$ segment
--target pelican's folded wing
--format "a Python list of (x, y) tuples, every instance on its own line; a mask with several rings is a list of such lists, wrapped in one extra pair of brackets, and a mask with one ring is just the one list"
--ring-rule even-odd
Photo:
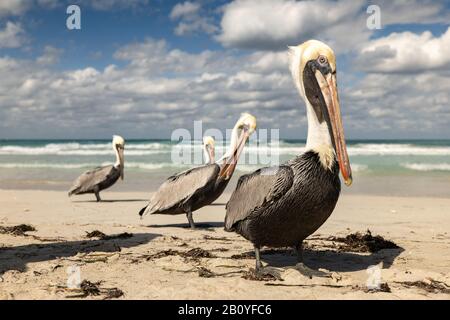
[(146, 213), (150, 213), (167, 210), (171, 208), (179, 205), (187, 201), (198, 190), (208, 185), (208, 183), (213, 183), (220, 170), (219, 166), (215, 163), (206, 165), (187, 170), (168, 178), (153, 195), (145, 211)]
[(109, 166), (100, 167), (87, 171), (80, 175), (74, 182), (69, 192), (69, 195), (76, 194), (84, 193), (93, 191), (94, 187), (107, 179), (113, 172), (113, 165), (107, 165)]
[(293, 170), (288, 166), (278, 166), (262, 168), (248, 175), (241, 176), (239, 180), (236, 188), (226, 206), (225, 230), (231, 231), (236, 223), (245, 219), (251, 215), (255, 210), (276, 201), (290, 189), (293, 183)]

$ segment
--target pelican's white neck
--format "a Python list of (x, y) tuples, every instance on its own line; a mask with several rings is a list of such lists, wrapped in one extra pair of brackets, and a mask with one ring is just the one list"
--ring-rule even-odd
[(330, 136), (328, 126), (326, 120), (320, 123), (313, 108), (307, 100), (305, 99), (307, 114), (308, 127), (308, 131), (306, 147), (307, 150), (313, 150), (318, 147), (323, 146), (327, 146), (332, 147), (331, 137)]
[(230, 145), (226, 152), (220, 159), (216, 161), (216, 163), (220, 163), (225, 159), (230, 158), (233, 154), (237, 147), (239, 137), (238, 132), (239, 131), (238, 124), (236, 124), (232, 131), (230, 141)]
[(325, 120), (320, 123), (314, 110), (308, 100), (305, 97), (304, 99), (306, 106), (307, 114), (308, 128), (308, 132), (306, 146), (306, 151), (313, 151), (319, 154), (319, 157), (321, 162), (325, 168), (331, 169), (334, 163), (335, 159), (335, 152), (332, 143), (327, 123)]
[(115, 152), (116, 156), (116, 161), (114, 165), (114, 166), (116, 169), (120, 167), (120, 162), (121, 164), (119, 153), (117, 147), (114, 146), (113, 148)]
[(205, 162), (205, 164), (207, 164), (211, 163), (211, 160), (208, 152), (207, 149), (206, 145), (204, 145), (203, 150)]

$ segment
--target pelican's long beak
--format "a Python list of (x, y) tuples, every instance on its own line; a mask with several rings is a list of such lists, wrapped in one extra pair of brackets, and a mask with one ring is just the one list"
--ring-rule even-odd
[(347, 151), (341, 116), (339, 100), (337, 90), (336, 76), (335, 73), (329, 73), (324, 77), (322, 73), (319, 70), (315, 70), (315, 76), (319, 85), (326, 104), (327, 109), (334, 139), (334, 143), (341, 173), (345, 183), (349, 187), (352, 183), (352, 175), (351, 168)]
[(120, 177), (123, 181), (124, 177), (124, 148), (119, 148), (118, 153), (119, 153), (120, 169)]
[(225, 159), (225, 163), (223, 164), (219, 173), (219, 177), (226, 179), (229, 179), (232, 175), (234, 171), (238, 161), (246, 142), (250, 135), (248, 128), (244, 128), (239, 138), (238, 139), (235, 150), (233, 150), (231, 156), (227, 159)]

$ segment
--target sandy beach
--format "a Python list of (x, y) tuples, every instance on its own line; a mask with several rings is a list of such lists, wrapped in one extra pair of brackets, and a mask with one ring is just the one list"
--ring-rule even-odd
[[(92, 195), (68, 198), (63, 191), (3, 190), (0, 194), (0, 227), (28, 224), (37, 229), (20, 234), (0, 234), (0, 299), (103, 299), (108, 297), (108, 289), (119, 289), (118, 299), (449, 299), (450, 279), (450, 199), (440, 198), (396, 197), (343, 194), (332, 216), (307, 242), (305, 262), (313, 268), (330, 270), (331, 278), (305, 278), (288, 266), (295, 264), (295, 255), (289, 250), (264, 250), (263, 261), (282, 270), (282, 280), (267, 279), (262, 281), (251, 279), (248, 272), (254, 265), (252, 245), (240, 236), (223, 231), (224, 206), (230, 194), (223, 194), (213, 205), (205, 207), (193, 214), (200, 227), (196, 230), (188, 230), (185, 216), (149, 216), (140, 221), (137, 213), (149, 196), (148, 192), (103, 192), (104, 202), (96, 203)], [(375, 252), (354, 252), (329, 237), (343, 237), (356, 232), (365, 233), (367, 229), (400, 246), (395, 249), (385, 249)], [(97, 284), (102, 289), (95, 294), (84, 294), (79, 290), (67, 288), (71, 270), (78, 267), (80, 278)], [(379, 278), (382, 284), (381, 290), (368, 290), (366, 283), (373, 273), (366, 269), (374, 264), (382, 267)], [(105, 235), (88, 238), (88, 233), (97, 230)]]

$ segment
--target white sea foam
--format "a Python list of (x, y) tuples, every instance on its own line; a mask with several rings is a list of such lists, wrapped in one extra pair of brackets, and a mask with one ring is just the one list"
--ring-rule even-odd
[[(40, 146), (36, 147), (30, 146), (8, 145), (0, 147), (0, 155), (45, 155), (74, 156), (92, 156), (113, 155), (114, 153), (110, 143), (91, 144), (75, 143), (51, 143), (44, 146)], [(444, 146), (422, 146), (410, 144), (390, 144), (363, 143), (348, 146), (348, 151), (350, 156), (400, 156), (417, 155), (440, 156), (450, 155), (450, 147)], [(189, 143), (173, 144), (154, 142), (150, 143), (128, 143), (124, 154), (132, 156), (140, 156), (169, 153), (173, 151), (197, 151), (201, 150), (201, 142), (196, 142), (192, 145)], [(303, 153), (305, 151), (304, 144), (293, 144), (280, 142), (279, 144), (273, 143), (255, 145), (252, 141), (244, 150), (245, 154), (274, 155), (294, 155)], [(216, 153), (219, 155), (224, 153), (228, 147), (228, 143), (224, 142), (216, 142)]]
[(348, 147), (349, 154), (354, 156), (357, 155), (426, 155), (433, 156), (446, 155), (450, 155), (450, 147), (440, 146), (420, 146), (409, 144), (370, 144), (359, 144)]
[[(72, 169), (93, 168), (98, 167), (99, 164), (89, 163), (70, 164), (58, 163), (35, 163), (32, 162), (28, 163), (0, 163), (0, 168), (9, 169), (21, 168), (38, 169)], [(125, 168), (131, 168), (149, 170), (157, 170), (165, 168), (181, 168), (179, 169), (190, 167), (189, 165), (168, 163), (152, 163), (130, 162), (125, 162)], [(105, 162), (100, 164), (102, 166), (110, 165), (113, 163)]]
[(401, 166), (408, 169), (418, 171), (424, 171), (428, 172), (429, 171), (450, 171), (450, 163), (402, 163)]
[[(67, 156), (71, 155), (84, 156), (109, 155), (115, 155), (110, 145), (108, 148), (99, 148), (98, 145), (88, 146), (89, 145), (77, 146), (74, 144), (49, 144), (43, 147), (8, 146), (0, 147), (0, 155), (50, 155)], [(138, 156), (164, 153), (164, 148), (159, 148), (154, 146), (150, 148), (140, 146), (138, 147), (126, 147), (126, 154)]]
[(360, 172), (365, 171), (369, 169), (369, 166), (367, 165), (355, 163), (352, 163), (351, 166), (352, 172)]
[(32, 169), (34, 168), (38, 169), (42, 168), (55, 169), (70, 169), (87, 168), (94, 167), (98, 166), (98, 165), (87, 163), (71, 164), (39, 163), (0, 163), (0, 168), (10, 169), (21, 168), (28, 168)]

